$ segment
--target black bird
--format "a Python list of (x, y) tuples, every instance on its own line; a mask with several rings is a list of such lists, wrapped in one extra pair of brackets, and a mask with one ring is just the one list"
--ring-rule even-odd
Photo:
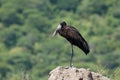
[(89, 52), (89, 47), (87, 42), (86, 41), (78, 31), (77, 29), (73, 27), (66, 24), (66, 22), (61, 22), (58, 26), (57, 28), (52, 35), (53, 38), (58, 32), (62, 37), (63, 37), (67, 39), (71, 44), (72, 52), (70, 62), (70, 67), (74, 66), (73, 65), (73, 56), (74, 54), (73, 49), (73, 45), (77, 46), (78, 47), (87, 55)]

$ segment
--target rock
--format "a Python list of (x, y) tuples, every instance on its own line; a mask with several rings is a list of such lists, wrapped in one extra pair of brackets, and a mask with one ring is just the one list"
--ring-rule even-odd
[(48, 80), (112, 80), (108, 78), (101, 75), (101, 74), (93, 72), (89, 70), (82, 68), (76, 69), (78, 68), (72, 67), (73, 68), (67, 67), (58, 67), (56, 68), (50, 72), (50, 75)]

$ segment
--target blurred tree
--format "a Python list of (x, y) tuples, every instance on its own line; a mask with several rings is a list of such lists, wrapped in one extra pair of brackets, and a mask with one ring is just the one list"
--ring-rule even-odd
[(83, 0), (79, 6), (78, 5), (77, 11), (78, 13), (83, 15), (86, 14), (86, 16), (90, 14), (95, 14), (102, 15), (106, 14), (107, 11), (109, 7), (109, 4), (107, 4), (107, 1), (103, 0), (95, 0), (91, 1), (87, 0)]
[[(64, 10), (69, 11), (76, 11), (76, 8), (81, 0), (63, 0), (59, 1), (61, 0), (56, 0), (56, 3), (55, 1), (57, 8), (56, 9)], [(52, 0), (50, 1), (54, 3)]]
[(26, 24), (31, 27), (35, 27), (37, 29), (41, 32), (43, 32), (47, 33), (48, 31), (46, 30), (50, 27), (49, 20), (47, 18), (42, 16), (43, 15), (37, 14), (33, 14), (29, 15), (26, 21)]
[(17, 9), (12, 6), (12, 3), (6, 3), (6, 5), (2, 6), (0, 10), (0, 15), (1, 21), (5, 24), (3, 25), (10, 26), (12, 24), (17, 24), (22, 25), (23, 23), (23, 16), (19, 13), (21, 12), (18, 13)]
[[(119, 9), (120, 7), (120, 0), (65, 0), (0, 0), (0, 75), (1, 79), (0, 80), (8, 80), (5, 78), (7, 75), (8, 79), (13, 80), (20, 79), (20, 76), (23, 71), (21, 68), (28, 71), (32, 80), (46, 80), (48, 75), (49, 71), (59, 65), (67, 66), (68, 64), (70, 52), (69, 54), (69, 46), (64, 39), (59, 36), (57, 36), (54, 38), (50, 38), (51, 32), (55, 30), (57, 25), (62, 21), (66, 21), (69, 24), (75, 26), (86, 39), (88, 42), (91, 50), (89, 55), (87, 56), (83, 54), (79, 54), (82, 53), (78, 48), (75, 48), (75, 52), (74, 65), (78, 67), (83, 67), (88, 68), (88, 67), (95, 71), (100, 71), (100, 70), (104, 71), (107, 75), (112, 74), (114, 70), (119, 70), (120, 62), (119, 64), (120, 58), (120, 54), (119, 56), (120, 50), (120, 19), (119, 21), (120, 15)], [(95, 68), (99, 66), (99, 69)], [(110, 73), (108, 73), (108, 70), (110, 70)], [(119, 79), (119, 76), (116, 77)]]

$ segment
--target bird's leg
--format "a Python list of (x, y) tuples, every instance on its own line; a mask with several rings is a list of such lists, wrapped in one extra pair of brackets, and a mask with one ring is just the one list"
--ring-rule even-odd
[(71, 44), (72, 51), (71, 56), (70, 63), (70, 67), (73, 67), (73, 55), (74, 57), (73, 45)]

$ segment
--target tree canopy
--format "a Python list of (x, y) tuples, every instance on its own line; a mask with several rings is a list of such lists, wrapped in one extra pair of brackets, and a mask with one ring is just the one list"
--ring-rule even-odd
[(90, 69), (108, 76), (114, 79), (114, 80), (118, 80), (120, 77), (117, 75), (120, 75), (120, 19), (120, 0), (64, 0), (0, 0), (0, 80), (21, 80), (21, 74), (25, 71), (29, 74), (30, 80), (47, 80), (47, 78), (49, 71), (58, 66), (68, 66), (69, 64), (69, 59), (71, 50), (69, 44), (66, 40), (59, 36), (54, 37), (56, 38), (51, 38), (50, 36), (57, 26), (61, 21), (65, 21), (70, 25), (72, 25), (77, 28), (84, 37), (88, 42), (90, 47), (90, 54), (86, 56), (87, 55), (84, 55), (82, 51), (75, 47), (74, 66), (79, 67), (81, 67), (90, 68)]

